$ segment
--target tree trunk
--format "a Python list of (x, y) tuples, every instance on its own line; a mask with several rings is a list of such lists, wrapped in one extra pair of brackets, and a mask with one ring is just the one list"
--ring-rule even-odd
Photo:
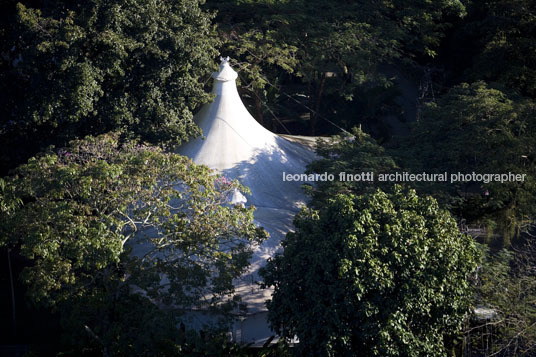
[(311, 114), (310, 118), (311, 122), (310, 124), (311, 134), (313, 137), (316, 133), (316, 129), (320, 107), (321, 102), (325, 83), (325, 78), (326, 80), (325, 74), (321, 74), (319, 83), (316, 87), (316, 90), (314, 96), (314, 105), (311, 107), (315, 109), (314, 110)]
[(259, 123), (264, 126), (265, 126), (262, 109), (262, 104), (261, 99), (259, 94), (259, 90), (257, 89), (258, 88), (254, 89), (255, 98), (256, 118)]
[(12, 329), (13, 337), (17, 336), (16, 335), (16, 305), (14, 287), (14, 282), (10, 254), (10, 250), (8, 247), (7, 252), (7, 257), (9, 270), (10, 286), (11, 290), (12, 310)]

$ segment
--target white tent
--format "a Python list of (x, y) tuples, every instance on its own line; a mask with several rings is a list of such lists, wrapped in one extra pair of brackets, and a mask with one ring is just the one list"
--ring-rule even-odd
[(311, 148), (298, 143), (293, 139), (309, 140), (302, 137), (290, 137), (284, 138), (265, 129), (251, 116), (240, 99), (235, 82), (237, 74), (230, 66), (227, 58), (222, 60), (219, 72), (213, 73), (213, 92), (216, 96), (212, 102), (205, 105), (194, 118), (197, 125), (202, 129), (203, 137), (192, 140), (179, 148), (178, 153), (192, 158), (195, 163), (205, 165), (232, 179), (237, 179), (251, 190), (251, 195), (244, 196), (237, 192), (233, 197), (233, 202), (256, 206), (255, 222), (268, 231), (271, 237), (258, 248), (252, 259), (250, 272), (241, 281), (236, 283), (236, 288), (248, 308), (248, 313), (236, 323), (233, 332), (234, 339), (239, 342), (260, 344), (273, 334), (267, 326), (265, 300), (270, 298), (271, 291), (258, 288), (258, 269), (277, 252), (286, 232), (292, 230), (292, 218), (306, 201), (299, 182), (283, 181), (283, 174), (302, 174), (306, 166), (315, 156)]

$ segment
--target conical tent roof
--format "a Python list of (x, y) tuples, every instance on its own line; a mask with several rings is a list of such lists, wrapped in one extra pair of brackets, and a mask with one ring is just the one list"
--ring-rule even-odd
[(214, 82), (213, 92), (216, 96), (213, 102), (205, 105), (194, 118), (197, 125), (202, 129), (203, 137), (192, 140), (180, 148), (179, 153), (192, 158), (194, 162), (205, 165), (218, 171), (228, 177), (240, 179), (242, 183), (250, 188), (252, 193), (248, 198), (248, 203), (253, 204), (257, 207), (289, 208), (289, 206), (296, 207), (296, 203), (303, 202), (304, 198), (300, 188), (301, 184), (296, 182), (283, 182), (283, 172), (292, 174), (303, 173), (306, 164), (310, 162), (314, 155), (310, 149), (281, 137), (264, 128), (252, 117), (240, 99), (236, 85), (237, 73), (232, 69), (227, 61), (223, 59), (219, 72), (213, 73)]
[[(190, 141), (181, 147), (177, 152), (192, 158), (196, 163), (205, 165), (232, 179), (237, 179), (251, 190), (251, 194), (242, 197), (235, 195), (234, 202), (243, 202), (247, 205), (255, 205), (254, 221), (268, 231), (271, 237), (258, 248), (253, 257), (250, 274), (236, 284), (237, 291), (247, 304), (248, 312), (253, 315), (266, 311), (264, 303), (271, 296), (271, 291), (258, 289), (258, 269), (280, 248), (280, 242), (288, 231), (292, 229), (292, 218), (306, 200), (301, 188), (301, 182), (283, 181), (283, 174), (303, 174), (305, 167), (315, 156), (311, 149), (296, 142), (290, 141), (265, 129), (252, 117), (240, 99), (235, 82), (237, 74), (230, 66), (227, 58), (222, 60), (219, 72), (213, 73), (213, 92), (215, 99), (203, 107), (193, 119), (202, 130), (203, 136)], [(253, 342), (270, 336), (254, 336), (255, 332), (264, 329), (269, 333), (265, 319), (251, 320), (247, 330), (241, 332), (242, 342)], [(263, 324), (266, 326), (252, 326), (256, 324)]]

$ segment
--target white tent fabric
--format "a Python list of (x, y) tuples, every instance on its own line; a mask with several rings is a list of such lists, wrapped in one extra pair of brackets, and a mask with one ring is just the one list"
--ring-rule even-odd
[(247, 305), (250, 316), (241, 321), (242, 326), (248, 326), (247, 331), (243, 330), (235, 334), (235, 339), (244, 342), (262, 341), (271, 334), (267, 327), (265, 318), (259, 318), (258, 314), (266, 311), (265, 300), (270, 298), (271, 291), (259, 289), (258, 283), (258, 269), (279, 250), (281, 241), (286, 233), (293, 228), (292, 218), (306, 201), (299, 182), (283, 181), (283, 174), (302, 174), (307, 164), (316, 156), (311, 148), (286, 139), (269, 131), (260, 125), (250, 114), (240, 99), (235, 82), (237, 74), (230, 66), (227, 58), (222, 60), (219, 72), (213, 73), (213, 92), (216, 96), (212, 102), (205, 105), (193, 119), (202, 130), (204, 136), (190, 141), (178, 149), (178, 153), (192, 158), (194, 162), (205, 165), (232, 179), (237, 179), (252, 191), (246, 197), (240, 193), (233, 194), (232, 200), (240, 204), (253, 205), (257, 208), (254, 214), (256, 224), (265, 228), (271, 237), (257, 249), (252, 259), (250, 272), (236, 286), (237, 291)]

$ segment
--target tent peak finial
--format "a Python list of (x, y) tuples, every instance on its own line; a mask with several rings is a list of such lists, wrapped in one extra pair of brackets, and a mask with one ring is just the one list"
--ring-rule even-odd
[(238, 77), (237, 73), (232, 69), (229, 63), (230, 59), (229, 55), (226, 57), (220, 57), (221, 62), (219, 72), (216, 72), (212, 74), (213, 78), (218, 81), (223, 82), (234, 80)]

